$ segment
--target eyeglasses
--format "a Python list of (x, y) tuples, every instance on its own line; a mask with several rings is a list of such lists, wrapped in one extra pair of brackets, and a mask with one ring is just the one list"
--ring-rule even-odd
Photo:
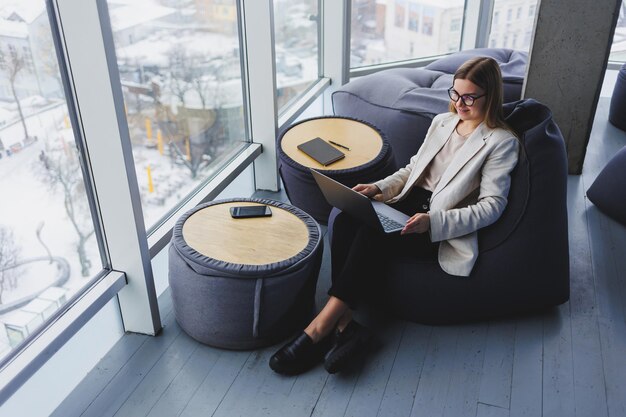
[(478, 99), (487, 95), (485, 94), (477, 96), (471, 95), (465, 94), (467, 95), (459, 95), (459, 94), (452, 86), (451, 88), (447, 90), (449, 96), (452, 101), (456, 103), (460, 99), (464, 105), (468, 106), (469, 107), (473, 105), (477, 99)]

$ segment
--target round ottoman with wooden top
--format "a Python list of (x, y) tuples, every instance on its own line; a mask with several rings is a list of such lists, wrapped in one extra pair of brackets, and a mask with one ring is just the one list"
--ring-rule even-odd
[[(214, 346), (231, 349), (250, 349), (273, 344), (302, 328), (311, 318), (314, 308), (314, 297), (323, 248), (322, 234), (316, 221), (300, 209), (277, 201), (261, 199), (231, 199), (211, 202), (198, 206), (181, 217), (175, 226), (169, 252), (169, 281), (176, 320), (184, 331), (200, 342)], [(229, 213), (232, 206), (269, 205), (273, 215), (267, 217), (233, 219)]]
[[(310, 167), (351, 188), (358, 183), (369, 183), (381, 179), (394, 172), (395, 162), (389, 143), (377, 128), (366, 122), (344, 117), (329, 116), (303, 120), (291, 126), (280, 134), (278, 146), (279, 158), (279, 171), (287, 194), (292, 204), (304, 210), (320, 222), (326, 223), (332, 207), (326, 201), (311, 174)], [(326, 166), (321, 164), (298, 148), (297, 146), (318, 137), (345, 154), (344, 158)]]

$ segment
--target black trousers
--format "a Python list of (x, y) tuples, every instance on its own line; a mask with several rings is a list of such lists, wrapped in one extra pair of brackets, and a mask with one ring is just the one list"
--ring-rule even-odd
[[(416, 259), (436, 259), (439, 243), (431, 243), (429, 233), (401, 235), (398, 233), (386, 234), (368, 226), (343, 211), (334, 221), (333, 234), (331, 245), (332, 285), (327, 294), (334, 296), (345, 302), (353, 309), (371, 294), (380, 293), (384, 273), (387, 263), (394, 257), (412, 257)], [(406, 198), (390, 206), (410, 216), (420, 212), (428, 212), (431, 192), (415, 187)]]

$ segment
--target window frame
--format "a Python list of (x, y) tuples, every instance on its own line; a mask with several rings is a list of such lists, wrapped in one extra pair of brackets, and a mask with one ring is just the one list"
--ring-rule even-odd
[[(159, 246), (167, 244), (167, 239), (153, 240), (151, 249), (144, 223), (122, 94), (106, 0), (87, 2), (80, 0), (43, 0), (46, 4), (57, 51), (61, 56), (59, 64), (66, 89), (67, 104), (74, 128), (86, 184), (98, 209), (92, 208), (97, 232), (103, 243), (101, 250), (104, 269), (62, 308), (0, 364), (0, 405), (9, 398), (110, 301), (116, 297), (125, 331), (155, 335), (162, 329), (156, 298), (151, 261)], [(213, 198), (262, 154), (262, 144), (254, 143), (247, 134), (248, 145), (223, 166), (219, 173), (200, 187), (191, 198), (169, 217), (173, 219), (199, 201)], [(244, 100), (246, 132), (250, 132), (250, 82), (247, 78), (252, 64), (246, 56), (246, 48), (241, 47), (242, 85)], [(242, 5), (254, 1), (235, 0), (238, 10), (240, 45), (243, 45), (242, 24), (245, 20), (241, 14)], [(167, 223), (155, 230), (171, 234), (172, 225)]]
[[(462, 19), (461, 17), (461, 32), (460, 51), (475, 48), (484, 48), (488, 47), (489, 35), (491, 28), (493, 9), (495, 0), (465, 0)], [(349, 72), (350, 78), (355, 78), (388, 69), (401, 67), (416, 68), (423, 67), (437, 60), (454, 52), (431, 56), (397, 61), (360, 67), (349, 68)]]
[[(323, 37), (322, 33), (323, 29), (323, 20), (322, 16), (323, 10), (323, 0), (318, 0), (317, 15), (317, 66), (317, 79), (309, 81), (309, 83), (303, 90), (286, 102), (282, 108), (278, 108), (278, 118), (281, 119), (285, 115), (293, 112), (297, 109), (304, 110), (301, 99), (306, 96), (307, 96), (310, 91), (318, 86), (323, 77), (322, 62), (323, 53), (322, 48)], [(271, 30), (275, 33), (276, 29), (274, 23)], [(274, 9), (274, 0), (272, 0), (272, 14)], [(278, 93), (278, 84), (276, 87)]]
[(84, 182), (100, 256), (102, 267), (87, 283), (37, 329), (32, 333), (19, 345), (0, 360), (0, 404), (4, 403), (22, 384), (44, 364), (94, 315), (127, 284), (125, 274), (112, 269), (110, 256), (104, 232), (102, 214), (98, 206), (92, 172), (91, 159), (88, 152), (75, 97), (70, 87), (71, 81), (66, 59), (66, 51), (63, 50), (58, 15), (55, 3), (51, 0), (43, 1), (50, 24), (51, 36), (59, 64), (60, 76), (62, 80), (68, 112), (79, 157), (82, 177)]

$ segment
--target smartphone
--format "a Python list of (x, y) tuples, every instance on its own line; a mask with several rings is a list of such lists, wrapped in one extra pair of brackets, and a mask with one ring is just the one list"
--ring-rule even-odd
[(270, 207), (266, 205), (258, 205), (254, 206), (241, 206), (231, 207), (230, 210), (231, 217), (236, 218), (244, 218), (263, 217), (267, 217), (272, 215)]

